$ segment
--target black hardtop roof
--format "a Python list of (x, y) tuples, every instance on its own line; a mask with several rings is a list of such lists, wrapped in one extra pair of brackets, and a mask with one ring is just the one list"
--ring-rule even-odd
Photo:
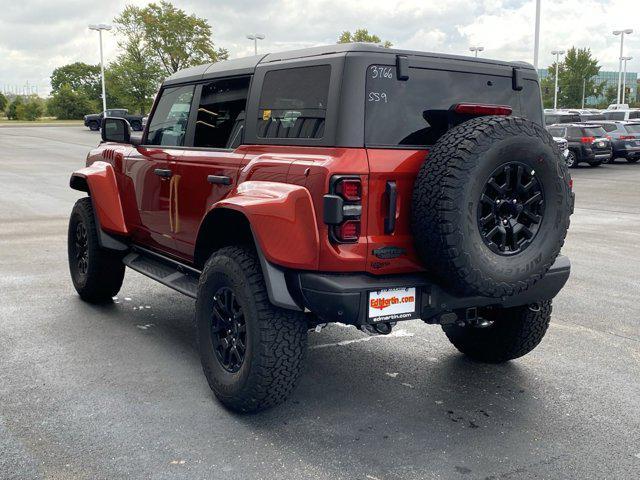
[(181, 70), (168, 77), (162, 84), (168, 85), (202, 80), (221, 76), (253, 74), (257, 65), (297, 59), (310, 59), (327, 55), (346, 55), (350, 53), (365, 53), (422, 57), (438, 59), (448, 59), (464, 61), (479, 64), (516, 67), (536, 71), (531, 64), (524, 62), (511, 62), (464, 56), (387, 48), (371, 43), (348, 43), (319, 46), (289, 51), (252, 56), (206, 64)]

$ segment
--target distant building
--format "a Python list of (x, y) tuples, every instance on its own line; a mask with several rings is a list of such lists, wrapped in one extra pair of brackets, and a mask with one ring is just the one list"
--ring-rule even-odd
[[(638, 92), (638, 73), (631, 72), (627, 72), (626, 77), (626, 86), (627, 92), (625, 96), (625, 103), (635, 102)], [(600, 71), (598, 75), (595, 78), (596, 84), (605, 83), (603, 90), (603, 94), (609, 86), (613, 86), (617, 88), (619, 73), (612, 71)], [(592, 106), (604, 101), (604, 95), (596, 96), (587, 96), (585, 103)], [(548, 76), (548, 69), (538, 69), (539, 78), (542, 79)]]

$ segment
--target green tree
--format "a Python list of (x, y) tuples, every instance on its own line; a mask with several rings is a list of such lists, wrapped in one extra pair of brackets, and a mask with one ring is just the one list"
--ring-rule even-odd
[(136, 110), (143, 115), (150, 107), (155, 93), (162, 79), (163, 71), (146, 41), (146, 30), (142, 11), (139, 7), (127, 6), (121, 14), (113, 20), (120, 38), (118, 44), (123, 51), (109, 67), (108, 82), (111, 97), (115, 96), (120, 102), (119, 106), (125, 105), (132, 111)]
[(0, 112), (4, 112), (7, 107), (8, 103), (9, 103), (7, 98), (4, 94), (0, 92)]
[(19, 119), (30, 121), (34, 121), (42, 116), (44, 111), (44, 107), (42, 99), (41, 99), (34, 95), (35, 96), (31, 96), (25, 104), (22, 110), (22, 115), (19, 115)]
[(349, 31), (343, 31), (339, 37), (337, 43), (345, 43), (360, 42), (382, 44), (386, 48), (390, 48), (393, 44), (389, 41), (385, 40), (384, 43), (378, 36), (374, 34), (369, 34), (368, 30), (364, 28), (359, 28), (361, 29), (356, 29), (354, 33), (352, 33)]
[(183, 10), (177, 8), (168, 1), (162, 1), (158, 3), (151, 3), (144, 8), (131, 6), (127, 7), (121, 16), (115, 19), (122, 25), (126, 25), (127, 31), (143, 32), (143, 40), (148, 58), (161, 66), (166, 74), (172, 74), (187, 67), (209, 62), (214, 62), (228, 58), (228, 52), (224, 49), (216, 49), (211, 39), (212, 29), (207, 20), (193, 15), (189, 15)]
[[(604, 83), (597, 83), (594, 77), (599, 73), (600, 67), (588, 48), (580, 49), (573, 47), (568, 50), (563, 62), (558, 65), (558, 107), (567, 108), (580, 108), (582, 100), (583, 86), (586, 97), (603, 95)], [(555, 61), (548, 69), (548, 75), (541, 83), (545, 107), (552, 107), (553, 103), (556, 65)]]
[(24, 101), (22, 96), (16, 96), (12, 102), (8, 106), (6, 111), (6, 115), (9, 120), (17, 120), (22, 117), (23, 117), (24, 113)]
[(52, 72), (51, 81), (52, 93), (56, 92), (64, 85), (70, 86), (72, 90), (84, 93), (88, 98), (95, 99), (99, 99), (101, 95), (100, 65), (90, 65), (79, 61), (74, 63), (65, 65), (57, 68)]
[(85, 93), (81, 91), (74, 91), (69, 84), (64, 84), (52, 95), (47, 104), (47, 110), (49, 114), (59, 119), (82, 119), (85, 114), (91, 113), (98, 107), (91, 102)]

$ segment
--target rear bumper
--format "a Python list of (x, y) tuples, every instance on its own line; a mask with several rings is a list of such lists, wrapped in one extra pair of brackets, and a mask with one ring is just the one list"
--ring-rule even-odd
[(507, 307), (529, 304), (555, 297), (565, 284), (570, 274), (570, 262), (567, 257), (559, 256), (545, 277), (524, 293), (509, 297), (497, 298), (478, 296), (468, 296), (464, 297), (451, 295), (438, 286), (430, 282), (425, 275), (419, 274), (395, 275), (378, 277), (366, 274), (337, 274), (302, 272), (291, 272), (287, 283), (290, 291), (304, 307), (314, 313), (324, 322), (339, 322), (357, 325), (369, 323), (368, 310), (369, 293), (389, 288), (416, 287), (416, 311), (421, 319), (429, 323), (439, 323), (441, 315), (448, 313), (465, 310), (469, 308), (496, 305)]

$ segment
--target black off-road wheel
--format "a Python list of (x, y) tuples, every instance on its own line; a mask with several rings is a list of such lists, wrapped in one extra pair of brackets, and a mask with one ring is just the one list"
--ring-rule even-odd
[(590, 167), (599, 167), (604, 163), (601, 161), (592, 161), (594, 162), (589, 162)]
[(480, 295), (492, 297), (510, 296), (527, 290), (544, 276), (558, 256), (568, 229), (571, 206), (570, 178), (563, 158), (552, 137), (539, 125), (521, 118), (492, 116), (472, 119), (452, 129), (440, 138), (431, 150), (416, 179), (413, 195), (412, 224), (416, 248), (427, 269), (437, 281), (451, 291), (463, 295)]
[(93, 131), (98, 131), (100, 128), (100, 126), (98, 122), (92, 121), (88, 124), (90, 130)]
[(196, 304), (196, 324), (201, 362), (209, 385), (218, 399), (229, 409), (240, 412), (255, 412), (278, 405), (288, 398), (298, 381), (306, 352), (307, 342), (307, 326), (303, 313), (276, 307), (270, 303), (259, 261), (252, 247), (226, 247), (214, 253), (206, 264), (200, 279)]
[(481, 317), (489, 322), (489, 326), (480, 327), (451, 325), (443, 326), (444, 331), (450, 341), (460, 352), (477, 361), (492, 363), (502, 363), (525, 355), (537, 347), (543, 338), (549, 325), (552, 307), (550, 301), (545, 301), (538, 304), (509, 308), (484, 308), (479, 311)]
[(577, 158), (575, 153), (571, 151), (569, 151), (568, 155), (565, 160), (565, 162), (568, 168), (577, 168), (578, 164)]
[(91, 197), (86, 197), (77, 201), (73, 208), (70, 219), (68, 233), (68, 259), (71, 276), (74, 287), (82, 299), (91, 303), (99, 303), (110, 302), (120, 289), (124, 278), (125, 270), (121, 253), (101, 248), (98, 239), (98, 235)]
[(640, 158), (628, 158), (626, 159), (628, 163), (637, 163), (640, 159)]

